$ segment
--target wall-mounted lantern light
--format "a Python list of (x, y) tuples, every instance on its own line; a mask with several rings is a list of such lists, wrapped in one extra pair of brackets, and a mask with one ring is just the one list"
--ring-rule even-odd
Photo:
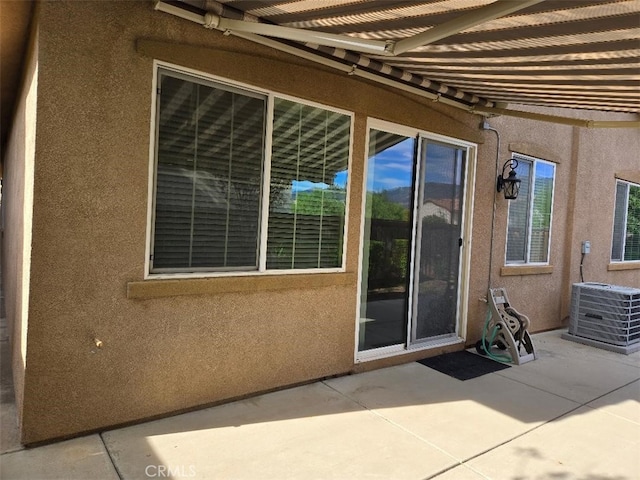
[[(504, 197), (508, 200), (516, 199), (519, 192), (521, 181), (516, 175), (516, 169), (518, 165), (518, 161), (515, 159), (509, 159), (504, 164), (501, 175), (497, 177), (497, 191), (499, 192), (504, 191)], [(511, 169), (507, 178), (504, 178), (505, 171), (509, 167)]]

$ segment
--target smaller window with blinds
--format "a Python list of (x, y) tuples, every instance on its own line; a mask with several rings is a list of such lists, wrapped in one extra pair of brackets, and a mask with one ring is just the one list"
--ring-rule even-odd
[(509, 202), (506, 254), (506, 264), (510, 265), (525, 264), (549, 264), (549, 258), (555, 175), (555, 164), (539, 159), (527, 156), (516, 155), (512, 157), (518, 161), (517, 174), (522, 181), (518, 198)]
[(298, 271), (309, 269), (343, 270), (343, 260), (348, 168), (350, 154), (352, 115), (263, 92), (254, 91), (161, 67), (157, 72), (155, 182), (150, 264), (150, 272), (157, 275), (166, 273)]
[(640, 261), (640, 185), (620, 180), (616, 182), (616, 191), (612, 247), (611, 260), (615, 262)]

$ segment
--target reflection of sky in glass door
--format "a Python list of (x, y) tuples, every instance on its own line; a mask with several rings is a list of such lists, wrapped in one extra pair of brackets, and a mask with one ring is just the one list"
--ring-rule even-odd
[[(384, 142), (378, 147), (370, 144), (370, 151), (369, 166), (367, 180), (367, 191), (382, 192), (386, 190), (391, 190), (403, 187), (412, 187), (412, 182), (414, 147), (414, 139), (399, 136), (380, 132), (372, 131), (372, 143), (378, 137), (387, 136), (387, 143), (392, 142), (394, 139), (399, 142), (385, 149)], [(384, 148), (384, 149), (376, 153), (373, 149)], [(378, 135), (374, 138), (374, 132)]]
[(407, 137), (371, 129), (368, 162), (362, 264), (359, 351), (406, 343), (407, 321), (407, 289), (409, 273), (409, 252), (411, 240), (411, 208), (415, 139)]
[(439, 183), (457, 186), (461, 185), (462, 177), (462, 170), (457, 163), (459, 158), (462, 153), (460, 149), (434, 143), (429, 143), (427, 152), (428, 158), (428, 167), (425, 173), (425, 191), (427, 183)]

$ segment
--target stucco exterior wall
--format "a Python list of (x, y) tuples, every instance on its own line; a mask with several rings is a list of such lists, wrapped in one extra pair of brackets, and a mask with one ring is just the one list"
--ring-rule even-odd
[[(25, 394), (23, 442), (31, 443), (146, 418), (260, 391), (350, 371), (353, 367), (360, 212), (366, 116), (372, 116), (471, 141), (480, 141), (476, 117), (427, 101), (392, 92), (231, 37), (152, 10), (152, 2), (46, 2), (42, 5), (37, 169), (35, 187), (29, 368)], [(355, 112), (354, 138), (350, 188), (346, 271), (327, 283), (325, 275), (306, 275), (284, 278), (279, 290), (274, 276), (200, 280), (190, 295), (157, 295), (167, 284), (143, 282), (147, 223), (151, 107), (154, 58)], [(140, 285), (153, 285), (150, 292), (140, 294)], [(100, 350), (94, 344), (96, 337), (104, 343)]]
[(23, 420), (21, 414), (24, 401), (25, 369), (26, 365), (29, 310), (32, 214), (33, 199), (34, 166), (36, 139), (36, 119), (38, 76), (38, 39), (35, 31), (25, 64), (24, 83), (20, 91), (12, 129), (10, 133), (4, 160), (2, 199), (2, 282), (5, 300), (5, 310), (10, 337), (13, 379), (19, 423)]
[[(585, 258), (585, 280), (640, 287), (640, 265), (628, 265), (626, 270), (611, 271), (610, 257), (616, 172), (620, 172), (630, 181), (640, 182), (640, 163), (637, 159), (639, 136), (637, 129), (589, 129), (504, 116), (488, 118), (488, 123), (499, 132), (500, 151), (496, 160), (497, 138), (493, 131), (483, 131), (483, 142), (479, 146), (478, 164), (474, 203), (472, 259), (467, 337), (467, 346), (480, 338), (487, 307), (485, 302), (488, 288), (505, 287), (514, 306), (530, 318), (532, 331), (543, 331), (568, 325), (571, 285), (580, 281), (579, 272), (581, 241), (596, 238), (601, 248)], [(495, 180), (505, 162), (514, 153), (524, 154), (552, 162), (556, 165), (549, 266), (510, 266), (505, 263), (508, 207), (510, 203), (495, 191)], [(594, 112), (563, 109), (545, 109), (514, 104), (513, 109), (582, 119), (636, 121), (637, 115)], [(593, 267), (598, 276), (588, 277), (589, 262), (598, 262)], [(495, 194), (496, 212), (492, 230), (492, 212)], [(493, 230), (493, 249), (489, 247)]]
[[(591, 253), (585, 257), (583, 271), (585, 281), (640, 287), (640, 262), (624, 265), (611, 263), (611, 253), (616, 183), (617, 178), (640, 184), (640, 135), (637, 131), (633, 132), (619, 130), (609, 131), (602, 130), (591, 133), (586, 131), (580, 131), (580, 149), (578, 155), (580, 159), (576, 173), (576, 180), (580, 186), (576, 191), (575, 218), (572, 243), (575, 247), (571, 270), (573, 281), (579, 281), (580, 245), (583, 240), (591, 240)], [(620, 270), (615, 269), (626, 266), (635, 268)]]
[[(528, 154), (556, 163), (556, 179), (554, 197), (550, 263), (552, 272), (544, 273), (544, 268), (527, 272), (523, 275), (504, 276), (509, 273), (518, 273), (517, 268), (510, 272), (506, 268), (497, 274), (500, 282), (508, 288), (512, 302), (529, 315), (537, 331), (568, 324), (571, 284), (581, 281), (580, 274), (581, 246), (583, 240), (591, 240), (591, 253), (584, 258), (584, 281), (640, 287), (640, 264), (631, 265), (627, 262), (625, 270), (612, 270), (611, 255), (616, 178), (617, 173), (631, 181), (640, 182), (640, 162), (638, 158), (640, 135), (637, 129), (590, 129), (504, 117), (489, 120), (501, 133), (505, 151), (501, 158), (509, 158), (511, 151)], [(637, 121), (637, 115), (579, 111), (559, 108), (544, 110), (550, 115), (596, 120)], [(500, 236), (494, 256), (499, 256), (503, 266), (506, 231), (506, 202), (502, 201), (503, 212), (498, 215), (499, 221), (496, 232)], [(541, 111), (535, 107), (513, 106), (524, 111)]]
[[(534, 267), (505, 265), (507, 222), (509, 202), (500, 193), (497, 197), (491, 287), (506, 287), (512, 304), (531, 319), (533, 331), (546, 330), (559, 327), (559, 311), (565, 265), (565, 246), (567, 242), (567, 199), (570, 188), (570, 172), (572, 167), (574, 142), (572, 127), (508, 117), (499, 117), (488, 120), (490, 124), (499, 131), (501, 138), (499, 165), (500, 172), (505, 161), (515, 153), (528, 155), (552, 162), (556, 165), (549, 261), (549, 267)], [(497, 175), (494, 163), (494, 177)], [(495, 149), (495, 136), (493, 144)]]
[[(28, 351), (22, 441), (32, 443), (122, 424), (328, 376), (403, 362), (443, 352), (442, 348), (354, 365), (357, 283), (366, 121), (372, 117), (479, 144), (474, 200), (467, 344), (478, 340), (486, 312), (485, 296), (489, 285), (489, 264), (496, 169), (495, 135), (479, 131), (479, 117), (420, 98), (381, 87), (197, 25), (153, 10), (153, 2), (59, 2), (41, 4), (34, 216)], [(144, 280), (147, 236), (153, 63), (155, 59), (354, 112), (355, 117), (350, 178), (346, 271), (342, 273), (174, 280)], [(508, 287), (513, 305), (531, 317), (536, 331), (561, 326), (564, 281), (573, 266), (575, 240), (582, 233), (566, 226), (575, 215), (571, 194), (580, 157), (575, 153), (582, 134), (578, 129), (503, 117), (489, 120), (501, 132), (500, 168), (513, 149), (557, 162), (550, 273), (504, 271), (507, 200), (497, 198), (491, 285)]]

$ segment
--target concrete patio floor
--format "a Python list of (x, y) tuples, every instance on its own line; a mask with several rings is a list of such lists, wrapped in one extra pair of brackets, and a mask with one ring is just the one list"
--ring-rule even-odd
[(518, 480), (635, 480), (640, 478), (640, 351), (627, 356), (560, 339), (561, 330), (534, 335), (539, 358), (533, 362), (462, 382), (417, 363), (323, 381), (159, 420), (26, 450), (5, 443), (0, 461), (1, 479), (147, 479), (151, 478), (234, 479), (424, 479), (452, 480), (501, 479)]

